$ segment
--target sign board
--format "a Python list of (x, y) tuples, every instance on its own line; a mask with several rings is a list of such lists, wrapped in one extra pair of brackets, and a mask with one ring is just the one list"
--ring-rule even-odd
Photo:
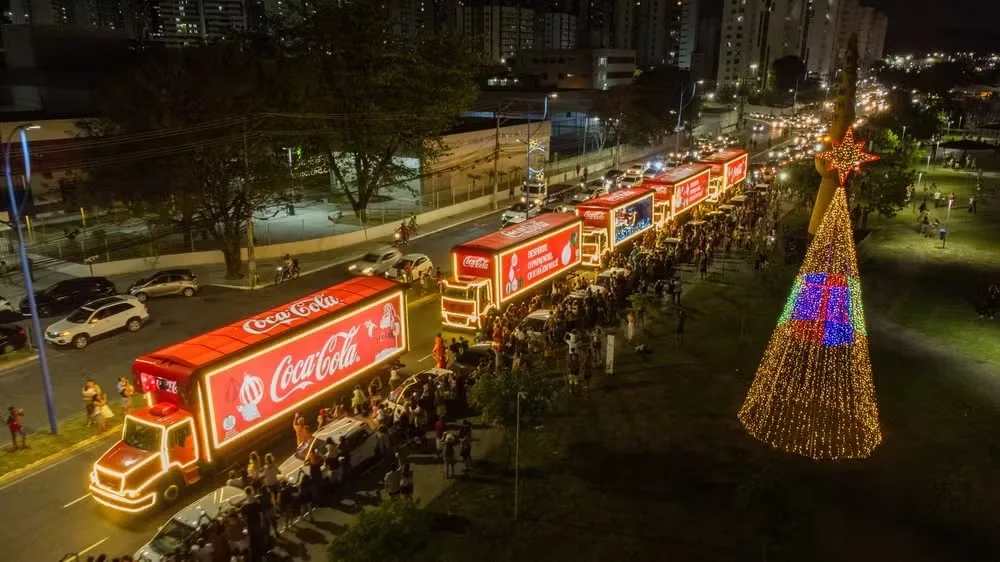
[[(289, 413), (301, 404), (383, 360), (405, 349), (406, 343), (403, 293), (396, 293), (366, 306), (313, 330), (304, 332), (301, 337), (272, 346), (206, 375), (207, 401), (211, 414), (208, 421), (214, 446), (218, 448), (250, 433), (273, 418)], [(265, 318), (262, 323), (250, 323), (251, 330), (266, 331), (268, 322)], [(293, 322), (298, 315), (294, 313), (279, 319)]]
[(615, 348), (614, 346), (615, 338), (614, 334), (609, 334), (605, 337), (607, 338), (605, 353), (606, 360), (605, 363), (605, 374), (612, 375), (614, 368), (614, 358)]
[(651, 191), (650, 195), (614, 209), (613, 238), (613, 245), (617, 246), (653, 227), (653, 197)]
[(709, 174), (703, 173), (676, 185), (674, 189), (672, 204), (672, 209), (675, 216), (700, 203), (708, 197), (709, 178)]
[(538, 284), (568, 269), (579, 265), (582, 259), (580, 240), (581, 231), (578, 222), (570, 227), (553, 232), (549, 235), (525, 244), (499, 257), (500, 273), (500, 291), (501, 301), (505, 300), (520, 291)]

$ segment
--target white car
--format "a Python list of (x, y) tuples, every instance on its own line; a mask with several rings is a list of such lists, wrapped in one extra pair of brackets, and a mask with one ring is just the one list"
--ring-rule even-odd
[(137, 332), (149, 319), (148, 308), (136, 297), (121, 295), (99, 298), (90, 302), (72, 312), (65, 318), (49, 326), (44, 333), (45, 341), (58, 345), (71, 345), (79, 350), (85, 348), (93, 338), (113, 333), (124, 328), (131, 332)]
[(599, 273), (594, 283), (588, 286), (588, 290), (595, 294), (601, 294), (607, 291), (612, 277), (617, 276), (628, 276), (630, 272), (627, 268), (612, 267)]
[(641, 177), (647, 167), (643, 164), (633, 164), (628, 167), (625, 172), (625, 176), (630, 176)]
[(526, 335), (528, 339), (537, 339), (542, 337), (545, 324), (552, 314), (552, 310), (542, 309), (529, 313), (518, 325), (517, 330), (521, 331)]
[(639, 177), (633, 176), (626, 176), (618, 180), (618, 188), (630, 188), (642, 186), (643, 179), (640, 175)]
[(362, 258), (348, 266), (348, 272), (354, 275), (369, 276), (385, 274), (402, 257), (402, 253), (398, 249), (387, 246), (366, 253)]
[(571, 201), (575, 203), (585, 202), (585, 201), (602, 196), (607, 194), (610, 181), (601, 178), (588, 181), (571, 196)]
[(530, 218), (540, 215), (541, 209), (538, 205), (529, 202), (527, 203), (521, 203), (517, 203), (508, 209), (502, 212), (501, 217), (501, 226), (521, 223)]
[(433, 274), (433, 264), (427, 255), (421, 254), (405, 254), (386, 272), (386, 276), (392, 279), (402, 281), (408, 266), (409, 268), (409, 280), (421, 278), (424, 276)]
[(306, 462), (310, 452), (315, 448), (324, 456), (326, 451), (326, 439), (331, 439), (336, 446), (343, 439), (350, 457), (352, 472), (368, 465), (377, 457), (376, 442), (374, 431), (362, 418), (345, 417), (331, 422), (323, 426), (316, 431), (311, 439), (300, 444), (294, 453), (279, 465), (279, 474), (289, 482), (293, 484), (297, 483), (303, 474), (308, 472), (309, 468)]
[(178, 512), (159, 529), (151, 541), (142, 547), (135, 553), (134, 558), (137, 562), (158, 562), (171, 558), (178, 548), (188, 548), (187, 541), (193, 537), (203, 523), (225, 515), (230, 510), (238, 510), (246, 500), (246, 493), (242, 489), (230, 486), (223, 487), (201, 498)]

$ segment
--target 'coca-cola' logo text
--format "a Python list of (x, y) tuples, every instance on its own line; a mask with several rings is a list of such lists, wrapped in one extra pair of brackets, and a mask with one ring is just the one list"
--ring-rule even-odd
[(338, 299), (325, 293), (313, 296), (309, 298), (292, 303), (288, 307), (273, 314), (248, 320), (243, 325), (243, 329), (248, 333), (255, 335), (265, 334), (276, 327), (282, 325), (290, 325), (297, 320), (306, 319), (315, 314), (336, 307), (343, 302)]
[(356, 344), (354, 340), (359, 331), (359, 326), (355, 326), (346, 332), (339, 332), (332, 335), (318, 351), (296, 359), (289, 354), (280, 360), (271, 379), (270, 398), (275, 403), (280, 403), (297, 390), (301, 390), (349, 368), (360, 361)]
[(548, 229), (552, 226), (547, 221), (536, 218), (534, 221), (525, 222), (513, 227), (509, 227), (500, 231), (502, 235), (508, 238), (517, 239), (538, 233)]
[(472, 269), (484, 270), (488, 270), (490, 261), (486, 258), (477, 256), (465, 256), (462, 262), (463, 266), (464, 267)]
[(607, 217), (607, 213), (603, 211), (588, 210), (583, 213), (583, 218), (587, 220), (605, 220)]

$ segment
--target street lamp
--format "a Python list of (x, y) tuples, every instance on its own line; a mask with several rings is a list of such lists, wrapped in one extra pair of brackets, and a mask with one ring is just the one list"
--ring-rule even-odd
[(19, 135), (24, 164), (25, 197), (29, 193), (31, 177), (30, 154), (26, 131), (40, 129), (39, 125), (23, 124), (14, 128), (6, 139), (4, 151), (4, 169), (10, 206), (9, 212), (10, 220), (15, 226), (18, 242), (20, 259), (25, 282), (33, 333), (38, 351), (51, 434), (58, 434), (52, 387), (46, 351), (46, 345), (40, 323), (31, 274), (19, 214), (18, 202), (15, 194), (10, 161), (12, 143), (15, 134)]

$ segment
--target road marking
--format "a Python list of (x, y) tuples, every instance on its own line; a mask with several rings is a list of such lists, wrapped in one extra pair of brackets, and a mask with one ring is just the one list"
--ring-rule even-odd
[(67, 508), (88, 498), (92, 495), (89, 493), (83, 496), (72, 501), (68, 503), (63, 506), (63, 509)]
[(86, 548), (78, 552), (77, 555), (79, 557), (95, 549), (105, 542), (110, 539), (110, 537), (106, 537)]
[(433, 358), (433, 354), (428, 354), (428, 355), (418, 360), (418, 364), (419, 363), (423, 362), (431, 358)]

